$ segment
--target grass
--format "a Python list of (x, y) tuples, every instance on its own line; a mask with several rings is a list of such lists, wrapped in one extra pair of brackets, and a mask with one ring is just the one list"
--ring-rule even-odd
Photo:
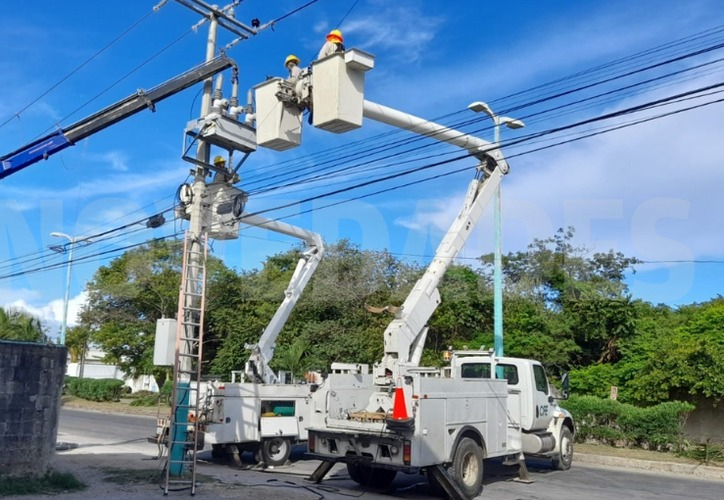
[(32, 495), (62, 493), (83, 490), (88, 486), (74, 477), (72, 474), (53, 471), (49, 471), (45, 475), (36, 477), (6, 477), (0, 476), (0, 496), (23, 495)]
[(164, 415), (168, 412), (170, 407), (166, 405), (160, 407), (156, 406), (131, 406), (131, 402), (135, 399), (123, 399), (119, 402), (97, 402), (85, 400), (74, 396), (64, 395), (61, 400), (62, 406), (66, 408), (74, 408), (117, 413), (146, 415), (151, 416), (156, 416), (159, 414)]

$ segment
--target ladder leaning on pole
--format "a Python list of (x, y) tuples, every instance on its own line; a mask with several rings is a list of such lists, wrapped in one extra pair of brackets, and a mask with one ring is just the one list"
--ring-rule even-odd
[(201, 378), (207, 251), (207, 236), (204, 232), (200, 237), (192, 238), (187, 231), (184, 242), (181, 284), (179, 293), (178, 324), (174, 368), (173, 374), (174, 380), (171, 418), (169, 427), (168, 448), (165, 471), (165, 483), (164, 494), (179, 489), (190, 489), (191, 495), (195, 495), (196, 483), (196, 460), (199, 440), (200, 400), (199, 394)]

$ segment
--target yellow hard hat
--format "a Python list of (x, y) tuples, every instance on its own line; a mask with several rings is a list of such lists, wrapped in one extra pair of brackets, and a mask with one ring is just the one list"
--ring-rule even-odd
[(330, 32), (326, 37), (327, 41), (342, 43), (344, 42), (343, 37), (341, 31), (340, 31), (336, 29)]
[(300, 59), (296, 56), (292, 54), (289, 54), (285, 60), (284, 66), (286, 67), (290, 62), (293, 62), (298, 65), (300, 64)]
[(216, 166), (217, 165), (221, 163), (225, 163), (226, 161), (222, 156), (218, 155), (214, 158), (213, 162)]

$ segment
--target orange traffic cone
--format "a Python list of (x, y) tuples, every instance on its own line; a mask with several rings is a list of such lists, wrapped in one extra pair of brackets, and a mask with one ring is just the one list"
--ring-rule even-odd
[(414, 425), (414, 418), (410, 417), (408, 414), (404, 390), (400, 383), (398, 384), (395, 389), (393, 400), (393, 407), (391, 415), (387, 414), (386, 421), (387, 426), (390, 430), (399, 431), (408, 431), (412, 429)]
[(395, 389), (393, 402), (393, 406), (392, 419), (400, 421), (405, 420), (409, 418), (406, 405), (404, 390), (402, 387), (398, 386)]

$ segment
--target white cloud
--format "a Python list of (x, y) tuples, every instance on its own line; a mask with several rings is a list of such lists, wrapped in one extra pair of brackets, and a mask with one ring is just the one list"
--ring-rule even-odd
[(0, 304), (5, 305), (9, 304), (12, 302), (20, 300), (25, 301), (34, 301), (40, 299), (41, 295), (40, 293), (34, 290), (26, 289), (16, 289), (0, 288)]
[[(511, 160), (511, 172), (503, 180), (503, 210), (504, 252), (523, 250), (533, 239), (551, 237), (557, 228), (572, 225), (576, 228), (576, 245), (584, 245), (594, 251), (616, 250), (647, 261), (691, 260), (724, 257), (724, 241), (720, 214), (724, 213), (724, 202), (719, 187), (724, 184), (724, 144), (721, 140), (719, 123), (724, 104), (714, 105)], [(667, 270), (655, 283), (648, 284), (635, 276), (632, 280), (639, 293), (669, 302), (678, 302), (694, 289), (695, 265), (661, 262), (653, 266), (646, 266), (642, 271)], [(420, 200), (417, 214), (397, 220), (397, 224), (422, 233), (432, 228), (435, 242), (449, 226), (460, 207), (465, 192), (462, 185), (445, 199)], [(467, 246), (466, 257), (492, 251), (492, 206), (488, 206), (482, 222)], [(662, 92), (673, 94), (683, 89), (669, 88)], [(701, 81), (690, 86), (706, 85), (707, 81)], [(516, 134), (510, 130), (505, 136)]]
[[(54, 299), (44, 304), (31, 303), (33, 298), (38, 295), (33, 292), (24, 294), (27, 296), (18, 298), (9, 302), (3, 300), (5, 308), (12, 308), (24, 311), (40, 319), (51, 337), (56, 337), (60, 330), (63, 315), (64, 299)], [(67, 326), (71, 327), (78, 324), (78, 316), (82, 307), (87, 301), (87, 293), (84, 291), (74, 297), (70, 298), (68, 305)], [(0, 290), (0, 299), (5, 299), (6, 295), (20, 293), (13, 291), (6, 291), (9, 293), (3, 293)]]
[(371, 52), (391, 52), (389, 59), (413, 63), (418, 62), (444, 22), (444, 17), (426, 15), (418, 2), (410, 1), (387, 2), (377, 0), (374, 4), (374, 13), (366, 16), (356, 16), (342, 26), (346, 40), (355, 40), (354, 46), (362, 47)]
[(89, 159), (101, 163), (106, 163), (111, 170), (122, 172), (128, 171), (128, 159), (126, 153), (119, 151), (110, 151), (105, 153), (89, 155)]
[[(162, 189), (171, 190), (179, 183), (180, 174), (184, 171), (175, 163), (165, 168), (155, 168), (153, 176), (143, 170), (139, 173), (121, 173), (114, 175), (104, 175), (99, 178), (89, 179), (81, 182), (75, 186), (64, 189), (55, 189), (32, 186), (33, 198), (37, 203), (32, 207), (37, 206), (39, 200), (73, 200), (106, 197), (120, 195), (124, 198), (133, 200), (138, 199), (143, 195)], [(3, 190), (4, 203), (17, 203), (18, 209), (28, 208), (27, 195), (28, 187), (19, 185), (9, 185)], [(119, 167), (126, 164), (118, 163)]]

